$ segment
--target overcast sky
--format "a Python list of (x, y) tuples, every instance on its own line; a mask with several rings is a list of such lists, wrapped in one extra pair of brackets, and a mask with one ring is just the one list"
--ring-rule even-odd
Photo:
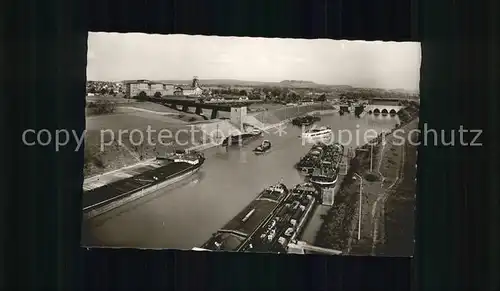
[(197, 75), (200, 79), (233, 79), (249, 81), (267, 81), (298, 80), (312, 81), (320, 84), (343, 85), (392, 89), (418, 90), (421, 55), (420, 43), (404, 42), (372, 42), (319, 39), (315, 40), (293, 39), (202, 36), (174, 35), (155, 35), (135, 33), (120, 34), (116, 33), (89, 33), (88, 44), (88, 57), (87, 76), (88, 80), (116, 81), (136, 79), (167, 80), (187, 80)]

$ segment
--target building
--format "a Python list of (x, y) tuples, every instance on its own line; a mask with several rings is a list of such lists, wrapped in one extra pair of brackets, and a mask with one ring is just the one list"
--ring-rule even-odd
[(202, 96), (204, 90), (203, 90), (199, 84), (199, 81), (197, 77), (194, 77), (191, 85), (184, 85), (176, 86), (174, 91), (174, 95), (186, 96), (191, 97), (198, 97)]
[(195, 87), (182, 85), (180, 86), (176, 86), (174, 90), (173, 95), (190, 96), (195, 97), (199, 97), (202, 95), (203, 91), (204, 90), (199, 87)]
[(161, 94), (161, 96), (170, 95), (174, 95), (174, 85), (165, 84), (158, 82), (153, 82), (146, 80), (138, 80), (132, 81), (124, 82), (125, 90), (125, 97), (132, 98), (138, 96), (141, 92), (145, 92), (147, 96), (154, 96), (157, 92)]

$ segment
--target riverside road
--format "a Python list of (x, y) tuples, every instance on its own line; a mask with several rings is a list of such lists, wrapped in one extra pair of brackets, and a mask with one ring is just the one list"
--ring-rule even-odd
[[(310, 145), (303, 145), (299, 136), (303, 129), (287, 124), (280, 136), (276, 130), (272, 130), (262, 138), (251, 142), (241, 148), (213, 148), (205, 151), (206, 162), (199, 172), (186, 180), (159, 190), (147, 196), (84, 222), (82, 229), (82, 244), (86, 246), (99, 246), (188, 249), (201, 245), (214, 233), (243, 209), (266, 187), (277, 182), (281, 179), (288, 187), (292, 187), (304, 180), (294, 168), (294, 164), (310, 149)], [(332, 114), (321, 116), (321, 120), (316, 126), (330, 126), (336, 136), (340, 130), (350, 130), (354, 136), (356, 131), (361, 135), (360, 144), (364, 133), (370, 129), (379, 132), (393, 128), (399, 121), (396, 116), (366, 115), (362, 118), (357, 118), (352, 114), (343, 115)], [(251, 151), (265, 139), (271, 140), (272, 150), (264, 155), (256, 156)], [(355, 139), (349, 144), (345, 144), (346, 148), (358, 146)]]

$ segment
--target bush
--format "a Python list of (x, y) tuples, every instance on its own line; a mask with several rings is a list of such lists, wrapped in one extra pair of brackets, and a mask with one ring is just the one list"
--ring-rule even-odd
[(379, 180), (379, 176), (377, 174), (373, 173), (369, 173), (365, 175), (365, 180), (367, 180), (369, 182), (374, 182)]
[(84, 171), (87, 170), (93, 166), (95, 166), (99, 168), (104, 168), (105, 166), (104, 162), (101, 155), (100, 155), (99, 151), (96, 150), (88, 146), (85, 146), (84, 151)]
[(134, 98), (138, 100), (138, 101), (142, 101), (142, 102), (147, 100), (148, 98), (147, 94), (145, 93), (147, 92), (142, 91)]
[(89, 103), (87, 107), (90, 111), (91, 114), (99, 115), (106, 114), (114, 113), (116, 110), (116, 104), (112, 102), (105, 100), (101, 100), (103, 101), (98, 101), (94, 103)]

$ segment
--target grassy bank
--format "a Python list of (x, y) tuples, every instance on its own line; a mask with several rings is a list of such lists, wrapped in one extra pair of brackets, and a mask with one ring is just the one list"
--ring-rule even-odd
[(402, 171), (402, 179), (388, 194), (384, 209), (383, 223), (384, 227), (382, 234), (383, 236), (377, 247), (377, 254), (387, 256), (408, 256), (413, 255), (414, 245), (415, 200), (416, 192), (416, 177), (417, 147), (407, 143), (405, 146), (405, 161)]

